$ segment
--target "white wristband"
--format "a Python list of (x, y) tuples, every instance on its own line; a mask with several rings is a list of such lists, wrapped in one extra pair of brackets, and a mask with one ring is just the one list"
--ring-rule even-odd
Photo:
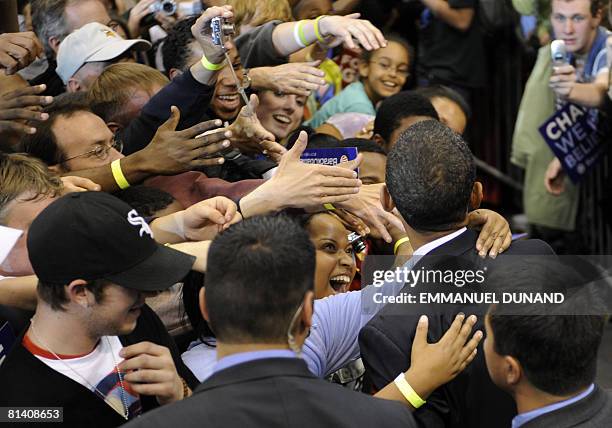
[(305, 46), (300, 39), (299, 34), (299, 29), (301, 21), (300, 22), (296, 22), (293, 28), (293, 34), (295, 42), (302, 48), (306, 48), (306, 44)]

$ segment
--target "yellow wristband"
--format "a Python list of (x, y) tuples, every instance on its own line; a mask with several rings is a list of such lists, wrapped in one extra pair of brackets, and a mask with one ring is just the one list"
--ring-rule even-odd
[(121, 190), (126, 189), (130, 187), (130, 184), (125, 177), (122, 171), (120, 164), (120, 158), (111, 163), (111, 171), (116, 183)]
[(210, 71), (217, 71), (224, 67), (224, 62), (218, 63), (220, 64), (215, 64), (211, 63), (203, 54), (201, 61), (202, 66), (206, 69)]
[(396, 242), (394, 246), (394, 254), (397, 254), (397, 252), (400, 246), (405, 243), (410, 241), (408, 237), (403, 237)]
[(417, 409), (426, 403), (414, 390), (405, 378), (404, 373), (400, 373), (394, 381), (395, 384), (401, 393), (404, 397), (410, 404), (413, 408)]
[(314, 30), (317, 40), (322, 43), (325, 43), (325, 40), (322, 35), (320, 31), (320, 20), (323, 18), (327, 16), (328, 15), (324, 15), (317, 17), (315, 20), (314, 26)]
[(300, 21), (298, 24), (298, 34), (300, 41), (304, 46), (308, 46), (310, 44), (306, 39), (303, 29), (303, 27), (304, 21)]
[(329, 203), (325, 203), (324, 205), (323, 203), (324, 208), (329, 211), (332, 211), (336, 209), (333, 205), (334, 204)]

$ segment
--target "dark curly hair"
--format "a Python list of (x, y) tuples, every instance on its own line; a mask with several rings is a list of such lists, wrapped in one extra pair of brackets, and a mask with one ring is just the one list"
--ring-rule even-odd
[(187, 60), (191, 54), (189, 44), (195, 40), (191, 32), (191, 28), (194, 24), (198, 17), (196, 16), (189, 16), (175, 23), (164, 40), (161, 48), (164, 68), (167, 74), (173, 68), (183, 71), (187, 66)]

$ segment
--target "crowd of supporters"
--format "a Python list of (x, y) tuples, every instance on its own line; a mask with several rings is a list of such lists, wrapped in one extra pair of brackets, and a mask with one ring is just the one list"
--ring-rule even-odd
[[(581, 183), (607, 164), (610, 133), (612, 39), (606, 0), (0, 0), (0, 243), (0, 422), (77, 427), (467, 427), (612, 427), (612, 392), (598, 382), (599, 349), (609, 347), (609, 314), (612, 307), (611, 261), (603, 254), (583, 256), (588, 245), (575, 220), (591, 214), (580, 201)], [(514, 235), (506, 216), (514, 202), (489, 203), (478, 168), (484, 163), (473, 154), (489, 82), (497, 77), (487, 69), (491, 34), (508, 25), (538, 49), (516, 116), (510, 161), (524, 171), (522, 206), (528, 226)]]

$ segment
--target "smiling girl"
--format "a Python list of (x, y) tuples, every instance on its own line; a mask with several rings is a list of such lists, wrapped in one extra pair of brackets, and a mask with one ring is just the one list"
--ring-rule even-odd
[(351, 112), (375, 115), (377, 104), (384, 99), (401, 91), (410, 74), (410, 55), (411, 49), (407, 42), (396, 36), (389, 36), (387, 46), (374, 51), (364, 51), (359, 68), (360, 80), (349, 85), (341, 92), (322, 106), (310, 120), (304, 123), (314, 128), (318, 128), (329, 118), (335, 114)]

